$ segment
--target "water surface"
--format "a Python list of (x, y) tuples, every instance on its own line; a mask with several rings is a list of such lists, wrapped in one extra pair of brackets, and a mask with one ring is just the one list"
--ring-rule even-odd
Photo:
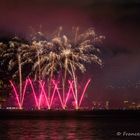
[(132, 140), (135, 139), (139, 139), (140, 137), (132, 136), (117, 136), (116, 132), (120, 132), (123, 133), (124, 131), (129, 132), (136, 132), (140, 131), (140, 124), (137, 120), (133, 120), (129, 119), (130, 120), (122, 119), (124, 120), (116, 119), (90, 119), (85, 119), (58, 119), (54, 119), (44, 120), (46, 119), (40, 120), (0, 120), (0, 140), (109, 140), (128, 139)]

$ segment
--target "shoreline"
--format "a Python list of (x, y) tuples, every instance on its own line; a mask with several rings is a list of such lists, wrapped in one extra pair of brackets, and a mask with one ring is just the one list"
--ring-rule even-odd
[(116, 118), (127, 119), (139, 119), (140, 117), (140, 110), (9, 110), (1, 109), (0, 112), (0, 119), (60, 119), (58, 118), (67, 119), (75, 118), (78, 119), (89, 119), (98, 118), (96, 119), (109, 118), (107, 119), (111, 118), (118, 119)]

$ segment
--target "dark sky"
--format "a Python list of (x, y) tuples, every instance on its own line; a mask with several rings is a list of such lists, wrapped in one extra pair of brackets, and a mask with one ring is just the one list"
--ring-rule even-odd
[(92, 99), (101, 101), (108, 100), (112, 101), (116, 105), (122, 100), (127, 100), (140, 102), (140, 36), (140, 4), (139, 0), (74, 0), (0, 0), (0, 38), (5, 38), (12, 34), (17, 34), (26, 36), (29, 32), (29, 27), (38, 28), (41, 24), (44, 30), (49, 30), (51, 31), (62, 25), (66, 30), (70, 30), (72, 26), (80, 26), (81, 29), (85, 29), (89, 27), (94, 27), (97, 33), (101, 34), (106, 36), (106, 38), (101, 46), (102, 56), (104, 63), (104, 67), (100, 68), (94, 65), (90, 65), (88, 71), (88, 76), (92, 77), (92, 83), (88, 91), (88, 96), (92, 96)]

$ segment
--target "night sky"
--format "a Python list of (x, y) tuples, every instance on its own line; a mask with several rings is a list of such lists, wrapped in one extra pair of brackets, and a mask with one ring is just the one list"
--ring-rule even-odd
[(88, 97), (93, 97), (87, 100), (92, 100), (103, 101), (108, 100), (114, 103), (114, 106), (119, 106), (121, 101), (126, 100), (140, 102), (140, 36), (140, 1), (138, 0), (75, 0), (9, 0), (0, 0), (0, 40), (7, 38), (12, 35), (19, 35), (23, 36), (27, 38), (27, 34), (29, 34), (31, 25), (35, 29), (42, 25), (43, 30), (53, 31), (58, 27), (62, 25), (66, 31), (70, 30), (72, 26), (79, 26), (82, 30), (90, 27), (94, 27), (97, 33), (105, 36), (106, 38), (100, 46), (101, 51), (102, 53), (101, 57), (103, 58), (104, 67), (102, 68), (93, 64), (89, 66), (87, 72), (85, 73), (85, 77), (92, 77), (92, 82), (88, 91)]

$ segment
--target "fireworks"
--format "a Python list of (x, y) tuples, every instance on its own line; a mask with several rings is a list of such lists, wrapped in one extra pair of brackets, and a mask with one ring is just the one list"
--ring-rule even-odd
[(61, 102), (65, 102), (67, 99), (65, 91), (66, 91), (66, 81), (71, 80), (73, 81), (75, 102), (77, 110), (79, 108), (78, 97), (78, 93), (77, 89), (78, 83), (77, 72), (79, 69), (83, 74), (86, 70), (85, 64), (93, 62), (102, 65), (102, 62), (98, 55), (100, 51), (96, 46), (97, 43), (101, 42), (104, 37), (102, 36), (98, 36), (95, 32), (93, 28), (91, 28), (86, 31), (82, 33), (80, 32), (79, 28), (74, 28), (71, 33), (64, 34), (62, 31), (62, 26), (52, 35), (46, 35), (41, 32), (38, 32), (33, 35), (31, 41), (24, 43), (19, 39), (17, 38), (9, 42), (7, 46), (1, 43), (0, 46), (2, 46), (0, 49), (1, 54), (0, 54), (4, 62), (8, 62), (8, 70), (14, 70), (13, 78), (19, 76), (20, 88), (20, 97), (19, 101), (22, 106), (22, 95), (23, 97), (22, 84), (23, 78), (24, 78), (22, 70), (26, 65), (30, 65), (31, 69), (26, 72), (26, 77), (28, 76), (32, 77), (36, 80), (43, 80), (48, 79), (48, 102), (51, 102), (51, 96), (52, 86), (54, 86), (54, 82), (52, 85), (52, 79), (58, 79), (62, 85), (62, 91), (63, 97)]
[[(40, 93), (38, 90), (35, 90), (35, 84), (32, 80), (28, 78), (25, 82), (23, 88), (23, 93), (21, 99), (21, 103), (20, 101), (19, 94), (17, 88), (12, 80), (11, 82), (10, 80), (11, 87), (12, 87), (16, 102), (14, 102), (15, 105), (16, 103), (19, 109), (20, 109), (24, 108), (25, 110), (24, 105), (25, 107), (26, 103), (30, 103), (30, 105), (31, 106), (27, 107), (31, 109), (32, 107), (40, 110), (40, 109), (44, 108), (47, 109), (51, 109), (55, 108), (57, 104), (61, 104), (59, 106), (59, 108), (66, 109), (66, 106), (68, 109), (68, 105), (69, 107), (71, 101), (72, 101), (73, 99), (75, 104), (77, 102), (79, 107), (80, 107), (87, 88), (91, 80), (90, 79), (85, 83), (84, 87), (80, 93), (79, 91), (79, 100), (77, 100), (74, 91), (74, 82), (69, 80), (68, 83), (70, 84), (66, 86), (68, 86), (68, 91), (67, 89), (65, 100), (62, 99), (62, 95), (60, 90), (59, 87), (59, 82), (55, 80), (53, 80), (51, 81), (53, 86), (53, 91), (50, 98), (52, 99), (50, 101), (49, 98), (46, 88), (46, 81), (38, 81), (38, 84), (41, 90), (40, 89)], [(33, 101), (33, 103), (31, 103), (27, 100), (27, 96), (31, 96), (30, 97)], [(29, 88), (31, 90), (30, 92), (31, 94), (28, 93)], [(75, 108), (77, 107), (75, 106), (74, 106)]]
[(75, 39), (71, 38), (68, 38), (66, 35), (62, 34), (61, 36), (60, 32), (58, 37), (58, 35), (54, 35), (51, 40), (47, 41), (48, 40), (36, 42), (38, 43), (35, 44), (39, 44), (40, 48), (42, 47), (42, 51), (39, 51), (40, 59), (40, 61), (37, 61), (34, 66), (34, 70), (38, 65), (38, 68), (40, 64), (42, 76), (44, 77), (47, 75), (51, 75), (52, 78), (54, 72), (57, 71), (63, 71), (64, 77), (66, 78), (67, 71), (72, 77), (72, 71), (76, 71), (76, 69), (78, 69), (82, 72), (84, 72), (87, 70), (86, 69), (83, 63), (88, 63), (93, 62), (97, 63), (101, 65), (102, 63), (101, 59), (96, 55), (95, 56), (95, 52), (99, 52), (99, 49), (95, 48), (94, 44), (100, 41), (101, 41), (102, 36), (97, 37), (93, 29), (89, 29), (89, 30), (82, 34), (77, 35), (79, 34), (77, 32), (73, 35)]

